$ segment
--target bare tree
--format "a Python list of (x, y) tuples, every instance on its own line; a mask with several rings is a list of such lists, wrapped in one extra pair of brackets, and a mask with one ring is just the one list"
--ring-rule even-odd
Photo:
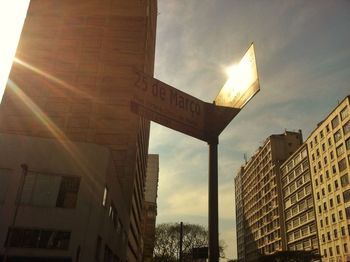
[[(163, 223), (156, 226), (155, 240), (154, 257), (154, 261), (161, 261), (170, 262), (177, 261), (179, 257), (180, 226), (180, 223)], [(200, 225), (192, 224), (183, 224), (183, 250), (184, 257), (191, 255), (192, 248), (204, 247), (208, 246), (208, 230), (204, 227)], [(220, 255), (223, 256), (223, 244), (221, 240), (220, 249)]]

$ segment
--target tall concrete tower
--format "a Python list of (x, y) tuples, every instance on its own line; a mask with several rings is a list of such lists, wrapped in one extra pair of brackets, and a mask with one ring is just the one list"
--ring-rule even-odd
[(141, 215), (143, 206), (149, 135), (149, 122), (129, 112), (129, 102), (137, 76), (134, 72), (135, 68), (153, 76), (157, 9), (157, 0), (44, 0), (31, 0), (12, 70), (0, 109), (0, 218), (0, 251), (3, 256), (28, 260), (34, 258), (43, 261), (102, 261), (142, 261)]

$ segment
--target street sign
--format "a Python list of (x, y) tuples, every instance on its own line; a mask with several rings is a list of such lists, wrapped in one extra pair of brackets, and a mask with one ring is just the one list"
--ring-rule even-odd
[(204, 133), (205, 133), (204, 118), (205, 120), (206, 103), (177, 89), (139, 71), (135, 71), (136, 80), (134, 86), (135, 91), (132, 97), (130, 106), (132, 111), (148, 119), (170, 128), (202, 140), (206, 141)]
[(253, 43), (251, 45), (243, 57), (238, 65), (231, 67), (230, 74), (229, 78), (219, 93), (215, 100), (215, 104), (221, 106), (237, 108), (241, 109), (260, 89), (256, 63), (255, 53)]
[(230, 122), (238, 113), (240, 109), (224, 107), (204, 102), (194, 97), (139, 71), (134, 70), (135, 78), (134, 91), (130, 103), (131, 111), (148, 119), (169, 128), (191, 136), (206, 142), (219, 135)]

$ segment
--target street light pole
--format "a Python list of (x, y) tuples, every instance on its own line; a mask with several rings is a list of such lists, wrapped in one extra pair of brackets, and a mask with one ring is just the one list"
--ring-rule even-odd
[(218, 140), (218, 136), (214, 137), (208, 141), (209, 148), (209, 192), (208, 199), (209, 207), (208, 205), (209, 213), (209, 222), (208, 220), (209, 228), (209, 245), (208, 249), (209, 253), (209, 262), (219, 262), (219, 255), (218, 224)]
[(7, 238), (5, 244), (5, 248), (3, 258), (3, 262), (7, 262), (8, 260), (8, 253), (10, 248), (9, 244), (11, 236), (11, 230), (15, 227), (18, 211), (19, 207), (21, 203), (22, 193), (25, 181), (25, 178), (27, 174), (28, 170), (28, 166), (25, 164), (21, 164), (22, 172), (22, 174), (19, 185), (15, 201), (15, 209), (13, 219), (8, 231)]

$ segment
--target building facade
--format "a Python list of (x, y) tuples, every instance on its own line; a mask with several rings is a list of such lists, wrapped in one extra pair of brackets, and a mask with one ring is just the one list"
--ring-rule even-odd
[[(242, 196), (235, 196), (242, 199), (242, 206), (236, 206), (236, 213), (243, 213), (241, 220), (245, 221), (244, 225), (245, 261), (253, 261), (259, 258), (260, 255), (272, 254), (280, 250), (285, 250), (286, 246), (286, 241), (284, 235), (285, 230), (283, 221), (282, 190), (280, 175), (280, 165), (291, 155), (297, 150), (302, 143), (302, 137), (301, 132), (286, 132), (284, 134), (276, 135), (271, 135), (257, 151), (251, 159), (243, 166), (242, 171), (238, 174), (242, 178), (234, 180), (241, 182), (241, 191), (236, 191), (236, 194), (242, 193)], [(238, 253), (242, 252), (238, 249)], [(238, 210), (243, 208), (243, 211)]]
[(245, 255), (245, 232), (244, 227), (245, 223), (244, 214), (244, 207), (242, 195), (242, 182), (241, 180), (244, 169), (242, 166), (240, 170), (238, 173), (235, 177), (234, 181), (235, 187), (235, 200), (236, 210), (235, 208), (236, 214), (236, 225), (237, 253), (237, 257), (238, 261), (244, 261)]
[(319, 254), (319, 249), (313, 194), (309, 164), (307, 145), (304, 143), (300, 148), (281, 165), (282, 190), (283, 194), (284, 219), (286, 234), (286, 240), (287, 244), (286, 249), (291, 251), (300, 250), (308, 250), (312, 251), (316, 254)]
[[(148, 152), (149, 121), (130, 112), (129, 103), (137, 76), (134, 69), (153, 75), (157, 10), (157, 0), (132, 1), (110, 0), (51, 0), (47, 1), (31, 0), (16, 55), (0, 109), (0, 138), (1, 142), (0, 191), (0, 254), (17, 261), (142, 261), (143, 241), (141, 227)], [(20, 165), (27, 167), (26, 172)]]
[(350, 261), (350, 176), (350, 170), (349, 166), (350, 162), (350, 105), (348, 96), (324, 119), (310, 135), (306, 141), (309, 152), (309, 159), (311, 170), (311, 175), (314, 192), (317, 226), (319, 239), (320, 251), (324, 261)]
[(144, 243), (143, 256), (143, 261), (153, 261), (153, 253), (155, 242), (155, 233), (157, 210), (157, 194), (158, 190), (159, 170), (159, 155), (153, 154), (148, 155), (147, 175), (146, 180), (145, 195), (143, 215), (143, 225), (142, 227)]

